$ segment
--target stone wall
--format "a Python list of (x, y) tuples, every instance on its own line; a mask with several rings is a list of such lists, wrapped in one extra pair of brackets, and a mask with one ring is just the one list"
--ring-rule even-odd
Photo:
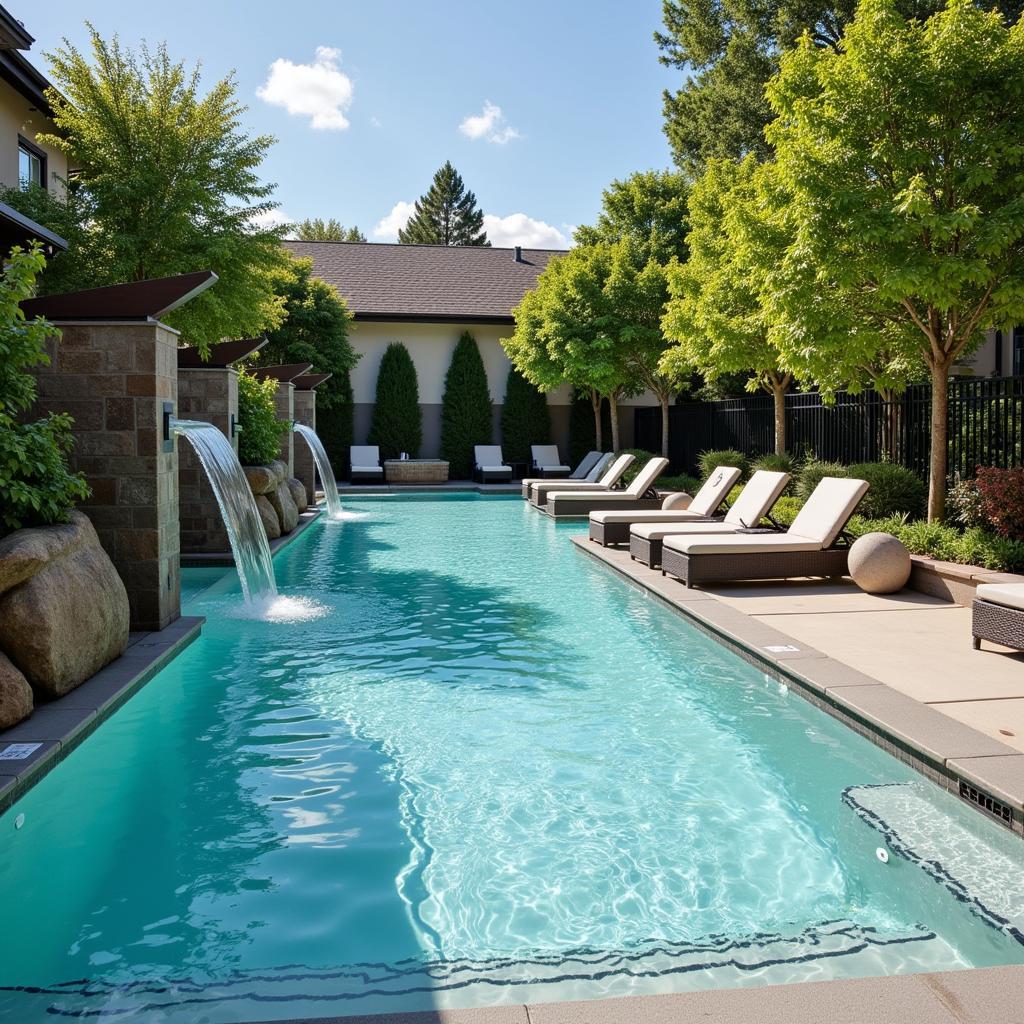
[[(207, 476), (189, 442), (180, 436), (177, 441), (181, 544), (183, 553), (222, 552), (229, 550), (229, 541), (221, 513)], [(237, 454), (238, 438), (231, 436), (232, 418), (238, 414), (238, 373), (232, 368), (179, 368), (177, 417), (210, 422), (226, 436)]]
[[(275, 406), (277, 419), (290, 422), (295, 419), (294, 410), (294, 397), (295, 391), (293, 383), (288, 382), (278, 382), (275, 399)], [(293, 431), (289, 430), (283, 434), (278, 457), (287, 467), (287, 477), (294, 477), (294, 438)]]
[[(305, 487), (308, 504), (315, 504), (316, 484), (315, 462), (309, 445), (301, 438), (293, 438), (294, 458), (294, 475)], [(294, 421), (316, 430), (316, 392), (312, 390), (294, 391)]]
[(84, 473), (93, 493), (81, 508), (94, 525), (102, 545), (111, 558), (128, 591), (132, 629), (161, 629), (179, 616), (180, 603), (178, 471), (176, 452), (163, 450), (162, 426), (163, 402), (177, 403), (177, 333), (157, 322), (116, 323), (58, 323), (63, 337), (49, 341), (50, 366), (38, 370), (39, 395), (35, 412), (64, 411), (74, 416), (75, 447), (70, 459), (71, 468)]

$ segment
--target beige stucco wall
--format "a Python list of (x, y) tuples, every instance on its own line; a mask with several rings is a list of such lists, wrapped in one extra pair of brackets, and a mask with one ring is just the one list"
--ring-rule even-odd
[(32, 107), (26, 99), (6, 82), (0, 80), (0, 184), (15, 187), (19, 184), (18, 163), (18, 134), (45, 150), (47, 157), (47, 188), (52, 190), (58, 187), (53, 176), (67, 178), (67, 160), (61, 152), (38, 142), (38, 134), (53, 131), (53, 124), (43, 113)]

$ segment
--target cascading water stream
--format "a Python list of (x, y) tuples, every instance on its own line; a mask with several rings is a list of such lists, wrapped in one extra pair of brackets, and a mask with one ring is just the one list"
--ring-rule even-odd
[(331, 519), (342, 519), (343, 513), (334, 472), (322, 443), (317, 434), (309, 427), (303, 424), (295, 423), (293, 428), (307, 443), (312, 453), (323, 486), (328, 514)]
[(270, 604), (277, 596), (276, 580), (268, 540), (252, 493), (235, 451), (222, 432), (210, 423), (171, 418), (170, 430), (187, 438), (195, 451), (209, 479), (224, 521), (246, 604)]

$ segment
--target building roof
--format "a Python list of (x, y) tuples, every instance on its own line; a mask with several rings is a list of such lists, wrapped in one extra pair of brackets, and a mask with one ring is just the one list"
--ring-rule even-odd
[(52, 87), (47, 78), (40, 72), (18, 51), (29, 49), (34, 41), (21, 22), (14, 18), (4, 7), (0, 5), (0, 79), (6, 81), (30, 103), (48, 116), (53, 117), (53, 111), (44, 91)]
[(5, 253), (14, 245), (25, 245), (37, 240), (41, 243), (45, 253), (48, 257), (67, 249), (68, 242), (60, 236), (34, 221), (5, 203), (0, 202), (0, 245)]
[(454, 321), (512, 323), (512, 311), (558, 250), (339, 242), (307, 242), (288, 240), (284, 244), (296, 256), (313, 258), (313, 275), (335, 286), (358, 320)]

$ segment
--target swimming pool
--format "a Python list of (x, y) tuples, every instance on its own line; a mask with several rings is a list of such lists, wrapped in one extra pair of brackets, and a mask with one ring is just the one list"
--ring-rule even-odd
[(360, 499), (364, 519), (314, 525), (275, 560), (282, 591), (316, 599), (323, 614), (301, 622), (267, 623), (240, 618), (235, 574), (209, 570), (186, 573), (187, 612), (208, 616), (203, 635), (0, 819), (0, 1017), (21, 1023), (64, 1016), (163, 1022), (260, 1020), (656, 992), (1023, 962), (1024, 947), (1014, 936), (1021, 843), (579, 553), (568, 542), (575, 527), (555, 524), (512, 499), (463, 496)]

